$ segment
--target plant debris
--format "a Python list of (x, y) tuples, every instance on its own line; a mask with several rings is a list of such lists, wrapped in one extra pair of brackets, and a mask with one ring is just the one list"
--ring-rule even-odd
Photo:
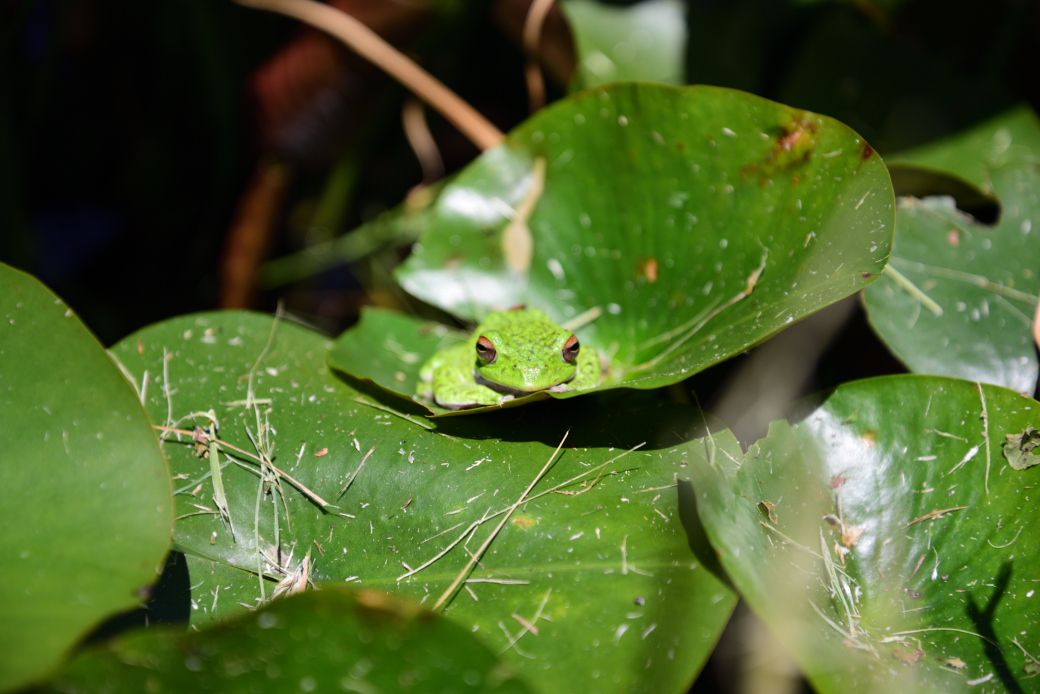
[(1024, 470), (1030, 467), (1040, 464), (1040, 450), (1035, 450), (1040, 444), (1040, 431), (1028, 424), (1021, 434), (1006, 434), (1006, 441), (1003, 445), (1003, 453), (1009, 464), (1014, 470)]

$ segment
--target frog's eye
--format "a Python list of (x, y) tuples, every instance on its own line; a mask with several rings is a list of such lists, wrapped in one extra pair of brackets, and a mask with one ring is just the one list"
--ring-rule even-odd
[(476, 348), (477, 358), (484, 364), (490, 364), (497, 358), (497, 351), (493, 343), (486, 336), (480, 336), (477, 341)]
[(580, 345), (577, 337), (572, 334), (566, 342), (562, 350), (562, 357), (566, 362), (571, 363), (577, 359), (580, 349)]

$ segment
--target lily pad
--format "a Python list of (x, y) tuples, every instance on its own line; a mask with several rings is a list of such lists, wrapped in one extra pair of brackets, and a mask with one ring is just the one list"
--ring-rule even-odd
[(1031, 331), (1040, 285), (1040, 201), (1040, 124), (1029, 108), (1019, 108), (953, 138), (907, 153), (892, 164), (957, 175), (1000, 200), (1002, 210), (999, 222), (989, 227), (960, 212), (951, 198), (902, 199), (897, 215), (896, 242), (888, 269), (881, 280), (864, 294), (870, 324), (892, 352), (913, 371), (978, 380), (1032, 393), (1040, 370)]
[[(188, 614), (189, 625), (196, 629), (213, 626), (256, 609), (260, 606), (257, 573), (230, 566), (220, 561), (201, 556), (190, 550), (183, 555), (190, 583), (183, 587), (184, 593), (169, 597), (180, 603), (187, 603), (189, 607)], [(267, 594), (273, 593), (277, 581), (265, 576)]]
[[(1040, 403), (1003, 388), (938, 377), (912, 375), (867, 380), (843, 385), (817, 402), (805, 403), (795, 423), (779, 420), (736, 466), (722, 457), (716, 466), (691, 467), (701, 520), (723, 566), (747, 602), (788, 647), (818, 692), (960, 692), (984, 683), (987, 692), (1039, 691), (1036, 680), (1023, 679), (1039, 654), (1036, 582), (1040, 561), (1034, 550), (1040, 539), (1033, 498), (1040, 470), (1013, 471), (999, 453), (1007, 433), (1020, 432), (1040, 415)], [(774, 513), (767, 518), (758, 504), (772, 502)]]
[[(703, 418), (695, 409), (668, 404), (648, 394), (585, 399), (527, 409), (519, 416), (503, 413), (430, 422), (382, 404), (334, 376), (325, 364), (329, 342), (318, 334), (262, 315), (234, 312), (182, 317), (146, 328), (113, 348), (133, 374), (155, 370), (167, 352), (172, 396), (152, 390), (146, 403), (157, 420), (212, 410), (219, 423), (220, 462), (234, 458), (220, 473), (231, 523), (222, 520), (213, 501), (212, 460), (200, 458), (191, 436), (170, 435), (165, 444), (180, 487), (175, 541), (183, 549), (243, 570), (237, 577), (254, 587), (251, 597), (235, 588), (236, 601), (250, 603), (261, 597), (258, 572), (278, 580), (276, 560), (292, 571), (310, 550), (310, 577), (319, 585), (361, 585), (433, 607), (461, 573), (465, 579), (439, 608), (497, 653), (539, 691), (683, 691), (703, 664), (735, 603), (735, 596), (711, 570), (712, 557), (693, 514), (680, 512), (676, 474), (704, 459)], [(254, 442), (273, 452), (272, 464), (294, 479), (280, 478), (281, 491), (259, 479)], [(530, 497), (512, 513), (471, 573), (464, 573), (471, 556), (489, 538), (508, 510), (535, 481)], [(565, 446), (543, 477), (538, 476), (569, 429)], [(192, 596), (201, 605), (213, 599), (211, 582)], [(251, 381), (256, 407), (247, 407)], [(265, 435), (257, 436), (257, 412)]]
[[(583, 344), (592, 344), (611, 358), (608, 386), (651, 388), (674, 383), (765, 340), (793, 322), (868, 285), (883, 268), (889, 253), (894, 215), (892, 191), (886, 167), (861, 138), (837, 121), (738, 92), (721, 88), (625, 84), (582, 92), (541, 111), (510, 134), (504, 145), (487, 152), (446, 187), (433, 205), (426, 230), (396, 275), (407, 291), (464, 319), (476, 321), (490, 310), (521, 304), (542, 308), (561, 325), (580, 316), (597, 316), (579, 332)], [(350, 373), (368, 378), (361, 355)]]
[[(437, 351), (465, 341), (467, 334), (452, 330), (437, 322), (427, 321), (393, 311), (378, 308), (366, 307), (362, 311), (358, 324), (341, 334), (332, 345), (328, 358), (330, 367), (347, 374), (364, 374), (362, 379), (396, 395), (416, 393), (420, 368)], [(418, 401), (432, 411), (445, 412), (443, 409), (424, 401)]]
[(649, 81), (676, 84), (684, 84), (684, 74), (687, 33), (685, 5), (681, 0), (644, 0), (628, 6), (617, 6), (594, 0), (567, 0), (558, 4), (573, 31), (578, 59), (574, 85), (585, 88), (617, 81)]
[[(170, 539), (172, 516), (168, 471), (153, 430), (136, 395), (98, 341), (62, 301), (32, 277), (0, 263), (0, 421), (0, 465), (4, 482), (0, 505), (0, 643), (0, 690), (5, 691), (36, 681), (60, 663), (66, 653), (106, 617), (142, 604), (147, 586), (156, 580)], [(89, 532), (92, 541), (84, 543), (84, 532)]]
[(325, 590), (276, 601), (265, 609), (198, 633), (156, 629), (129, 634), (102, 648), (84, 652), (43, 690), (60, 692), (77, 691), (133, 692), (188, 691), (250, 692), (265, 691), (439, 692), (443, 691), (523, 693), (531, 691), (486, 647), (454, 622), (372, 592), (353, 594), (340, 590)]

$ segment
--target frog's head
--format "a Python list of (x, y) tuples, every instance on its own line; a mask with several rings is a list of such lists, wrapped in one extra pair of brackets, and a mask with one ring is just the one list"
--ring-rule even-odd
[(475, 376), (477, 380), (497, 390), (512, 391), (523, 393), (544, 390), (569, 381), (576, 375), (580, 344), (573, 332), (560, 328), (539, 310), (513, 310), (506, 314), (509, 319), (485, 326), (474, 336)]

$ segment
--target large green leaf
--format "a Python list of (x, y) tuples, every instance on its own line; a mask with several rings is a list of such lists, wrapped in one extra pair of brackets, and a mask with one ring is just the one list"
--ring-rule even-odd
[(676, 84), (683, 84), (687, 33), (684, 3), (679, 0), (644, 0), (626, 7), (607, 4), (596, 0), (567, 0), (559, 4), (573, 32), (578, 61), (574, 84), (583, 88), (619, 81), (649, 81)]
[(464, 319), (477, 320), (489, 310), (522, 303), (543, 308), (561, 324), (591, 311), (601, 314), (580, 332), (582, 343), (597, 346), (612, 359), (608, 383), (646, 389), (673, 383), (757, 344), (794, 321), (869, 284), (883, 268), (890, 250), (895, 206), (887, 170), (871, 148), (851, 130), (833, 120), (724, 88), (625, 84), (583, 92), (552, 105), (513, 131), (504, 145), (486, 153), (448, 185), (434, 203), (423, 236), (396, 275), (409, 292)]
[(899, 376), (856, 382), (839, 387), (819, 402), (807, 404), (798, 422), (775, 421), (764, 439), (752, 446), (738, 467), (720, 455), (716, 467), (691, 467), (701, 519), (720, 560), (745, 599), (787, 645), (820, 693), (966, 691), (985, 681), (984, 691), (1040, 691), (1040, 679), (1025, 679), (1040, 666), (1037, 601), (1040, 533), (1035, 496), (1040, 467), (1019, 472), (1008, 467), (1002, 447), (1007, 438), (1040, 421), (1040, 403), (1002, 388), (939, 377)]
[(3, 491), (0, 503), (0, 690), (7, 690), (40, 678), (105, 617), (141, 604), (146, 587), (155, 580), (169, 542), (172, 519), (168, 471), (151, 426), (133, 390), (95, 338), (62, 301), (33, 278), (0, 263), (0, 444)]
[[(329, 363), (334, 369), (350, 374), (363, 374), (362, 379), (395, 394), (414, 394), (419, 380), (419, 371), (424, 362), (440, 350), (464, 341), (467, 335), (449, 329), (441, 324), (378, 308), (364, 308), (358, 324), (341, 334), (333, 344), (329, 354)], [(442, 408), (423, 402), (428, 409), (445, 412)]]
[(1031, 393), (1037, 384), (1038, 364), (1031, 332), (1034, 311), (1040, 289), (1040, 156), (1040, 124), (1030, 109), (1022, 107), (948, 140), (906, 154), (899, 161), (929, 170), (954, 174), (999, 198), (1002, 208), (999, 222), (990, 228), (959, 212), (950, 198), (905, 199), (897, 213), (896, 242), (891, 263), (882, 280), (864, 294), (870, 322), (883, 341), (913, 371), (979, 380)]
[[(187, 614), (190, 625), (198, 629), (216, 624), (260, 606), (257, 574), (193, 554), (189, 552), (183, 556), (189, 581), (182, 594), (170, 596), (177, 604), (187, 603), (190, 610)], [(266, 581), (266, 590), (269, 594), (277, 584), (269, 577)]]
[(166, 692), (348, 691), (364, 694), (402, 692), (530, 692), (486, 646), (453, 622), (373, 592), (353, 594), (340, 590), (325, 590), (276, 601), (265, 609), (198, 633), (166, 630), (137, 631), (101, 648), (83, 653), (50, 683), (45, 691)]
[[(173, 397), (150, 391), (147, 405), (157, 419), (213, 409), (220, 422), (219, 438), (255, 454), (246, 429), (256, 432), (256, 414), (245, 407), (250, 380), (274, 451), (274, 464), (314, 493), (340, 507), (324, 509), (283, 479), (284, 500), (261, 489), (255, 462), (241, 453), (220, 475), (236, 537), (215, 514), (210, 461), (199, 458), (189, 437), (167, 438), (168, 455), (180, 481), (175, 541), (187, 551), (243, 569), (228, 579), (254, 589), (251, 597), (234, 587), (234, 601), (251, 603), (261, 595), (256, 571), (277, 574), (266, 559), (259, 568), (255, 537), (273, 559), (277, 534), (283, 559), (293, 551), (293, 569), (310, 549), (315, 582), (375, 587), (431, 607), (470, 561), (462, 542), (415, 575), (404, 575), (430, 561), (473, 528), (467, 549), (475, 552), (504, 516), (495, 515), (517, 501), (543, 468), (568, 429), (569, 437), (557, 461), (531, 492), (533, 497), (512, 515), (466, 583), (447, 604), (446, 614), (475, 633), (540, 691), (681, 691), (704, 663), (736, 599), (698, 556), (712, 560), (693, 513), (680, 518), (675, 474), (705, 458), (701, 415), (694, 409), (666, 404), (647, 394), (584, 399), (495, 415), (439, 420), (436, 426), (385, 406), (333, 376), (325, 365), (328, 340), (294, 325), (249, 313), (221, 313), (179, 318), (147, 328), (114, 348), (133, 373), (156, 369), (167, 351)], [(200, 606), (213, 601), (214, 582), (229, 586), (219, 574), (192, 595)], [(567, 495), (545, 492), (582, 475), (559, 491), (586, 490), (601, 470), (605, 473), (587, 494)], [(538, 627), (509, 648), (524, 627), (522, 619)], [(193, 612), (199, 626), (209, 621)]]

